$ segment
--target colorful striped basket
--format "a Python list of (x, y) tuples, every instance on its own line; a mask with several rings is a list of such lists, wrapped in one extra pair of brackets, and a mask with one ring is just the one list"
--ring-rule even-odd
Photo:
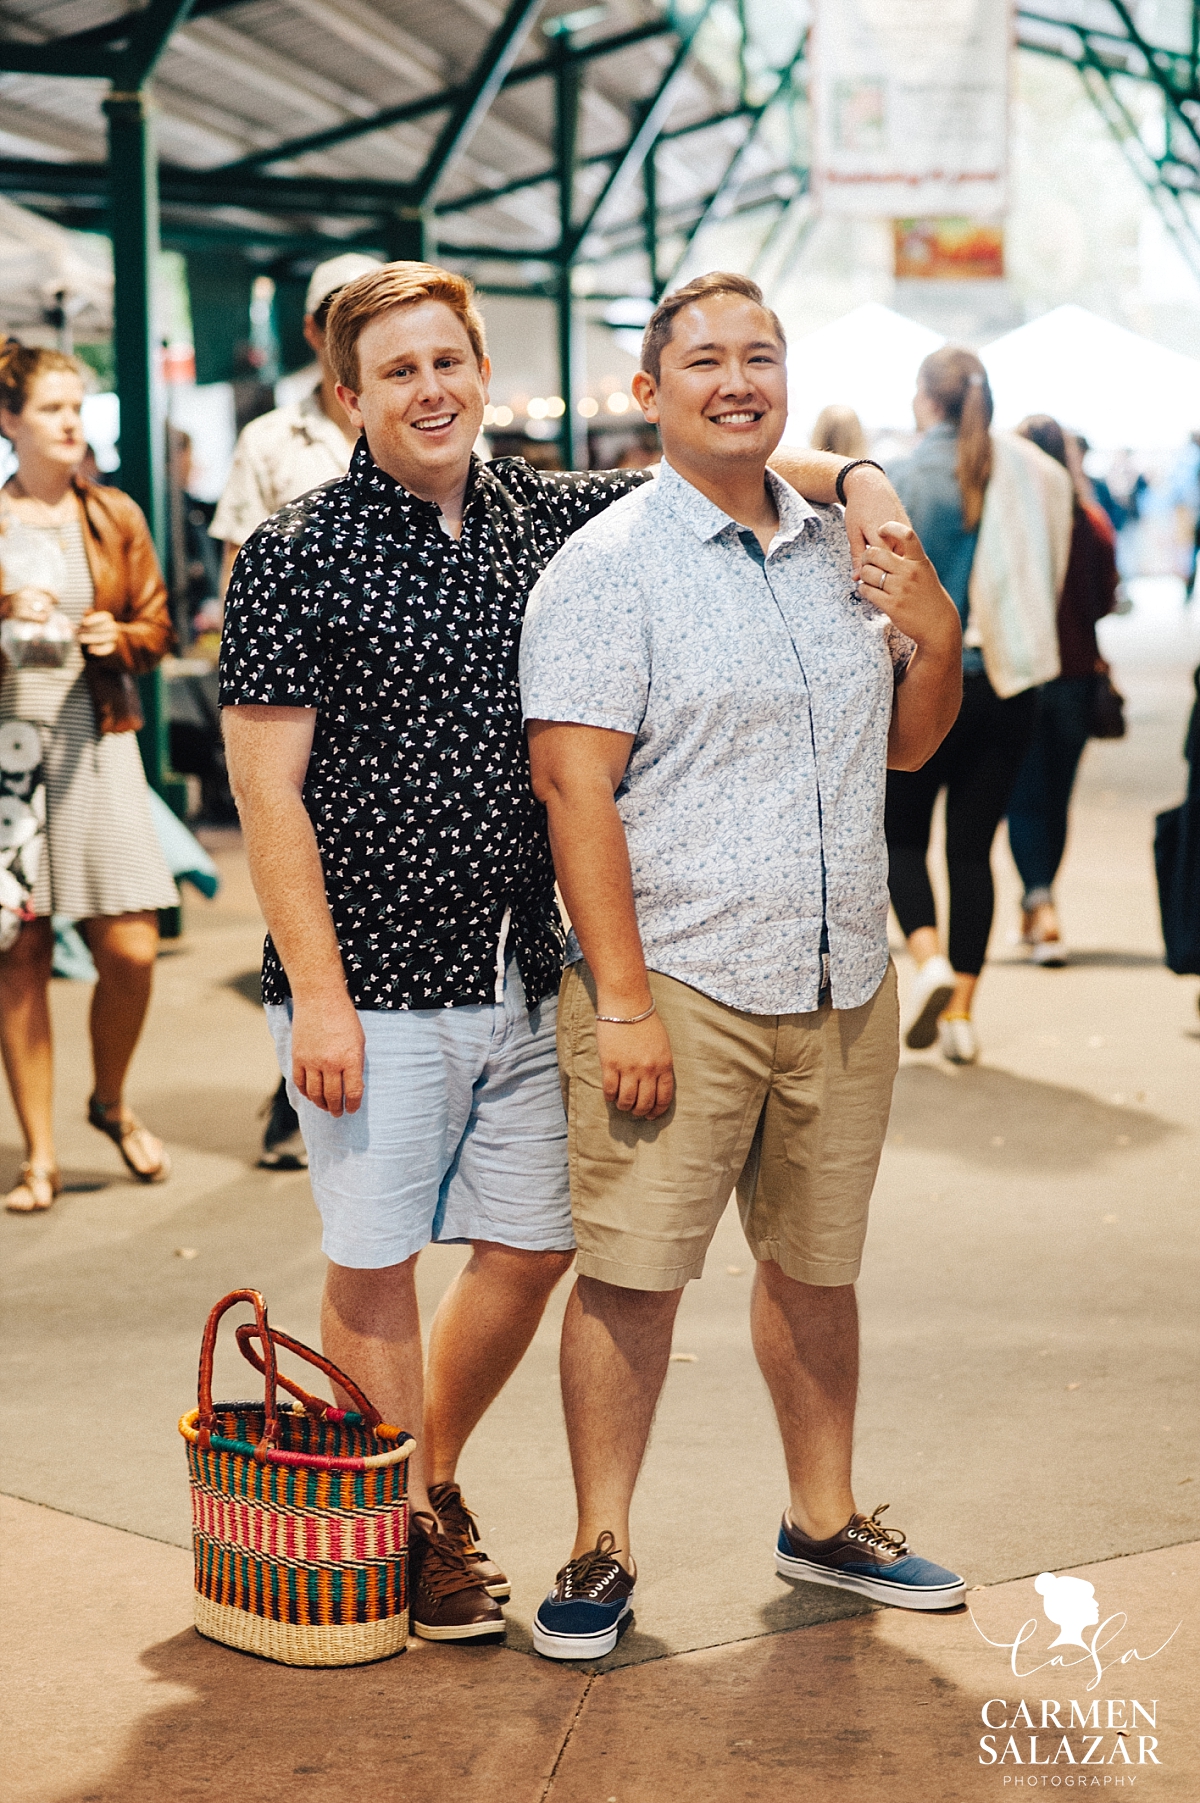
[[(408, 1631), (407, 1554), (408, 1525), (407, 1462), (416, 1442), (382, 1419), (350, 1379), (320, 1355), (268, 1325), (265, 1298), (253, 1289), (229, 1293), (210, 1313), (202, 1342), (197, 1406), (178, 1423), (187, 1446), (193, 1513), (196, 1629), (210, 1639), (287, 1665), (327, 1667), (366, 1663), (403, 1651)], [(242, 1300), (253, 1304), (257, 1321), (239, 1326), (236, 1337), (243, 1355), (266, 1378), (264, 1402), (212, 1403), (212, 1370), (218, 1323), (227, 1310)], [(276, 1348), (286, 1348), (321, 1371), (357, 1403), (356, 1411), (340, 1409), (277, 1374)], [(279, 1385), (298, 1401), (278, 1404)]]

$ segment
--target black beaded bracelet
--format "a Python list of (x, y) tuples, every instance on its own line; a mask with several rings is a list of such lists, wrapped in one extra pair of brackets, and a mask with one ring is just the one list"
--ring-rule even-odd
[(836, 479), (835, 488), (837, 499), (843, 506), (847, 505), (844, 483), (845, 478), (849, 472), (856, 468), (864, 465), (875, 468), (886, 475), (882, 465), (874, 460), (866, 458), (860, 458), (848, 462), (842, 466)]

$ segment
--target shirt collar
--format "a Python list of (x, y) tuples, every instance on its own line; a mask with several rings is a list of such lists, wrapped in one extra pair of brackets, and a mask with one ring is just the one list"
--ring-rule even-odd
[[(708, 542), (726, 532), (741, 533), (743, 527), (678, 473), (664, 458), (661, 464), (654, 491), (690, 528), (702, 542)], [(814, 509), (769, 467), (765, 474), (779, 515), (779, 529), (772, 543), (772, 549), (792, 541), (803, 532), (809, 519), (816, 517)]]
[[(440, 512), (436, 504), (415, 496), (376, 463), (363, 433), (359, 439), (353, 452), (347, 478), (350, 485), (367, 502), (372, 502), (388, 508), (397, 508), (413, 513), (424, 511), (435, 524)], [(464, 515), (477, 488), (483, 466), (480, 459), (472, 452), (464, 499)]]

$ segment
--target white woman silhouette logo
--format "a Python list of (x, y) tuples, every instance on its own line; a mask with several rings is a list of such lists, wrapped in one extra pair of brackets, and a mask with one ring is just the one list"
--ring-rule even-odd
[(1043, 1609), (1048, 1620), (1061, 1630), (1051, 1647), (1070, 1645), (1088, 1649), (1082, 1637), (1082, 1630), (1099, 1623), (1099, 1610), (1095, 1598), (1094, 1586), (1086, 1580), (1044, 1572), (1035, 1579), (1035, 1588), (1043, 1598)]

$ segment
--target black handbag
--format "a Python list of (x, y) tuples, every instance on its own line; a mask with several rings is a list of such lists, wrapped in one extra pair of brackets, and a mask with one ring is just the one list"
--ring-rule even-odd
[(1112, 740), (1125, 738), (1127, 729), (1124, 711), (1124, 698), (1112, 682), (1108, 665), (1101, 663), (1093, 676), (1089, 712), (1089, 738)]
[(1200, 668), (1194, 678), (1197, 695), (1184, 748), (1190, 767), (1187, 796), (1182, 805), (1157, 815), (1154, 850), (1167, 967), (1179, 975), (1200, 975), (1200, 767)]

